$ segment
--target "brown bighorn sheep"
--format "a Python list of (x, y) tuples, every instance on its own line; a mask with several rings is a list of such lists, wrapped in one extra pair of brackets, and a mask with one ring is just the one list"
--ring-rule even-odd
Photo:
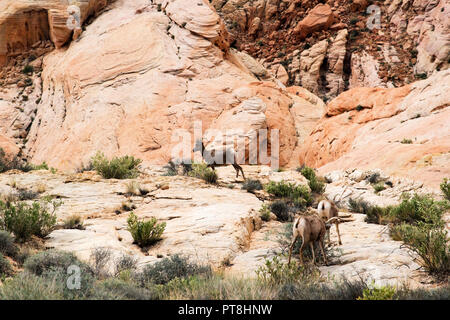
[[(318, 207), (318, 215), (325, 221), (327, 221), (331, 219), (331, 218), (338, 217), (338, 209), (336, 205), (333, 201), (329, 200), (323, 200), (319, 202)], [(336, 229), (337, 232), (339, 245), (342, 245), (339, 229), (338, 224), (339, 226), (340, 219), (338, 219), (333, 223), (335, 223)], [(330, 241), (330, 229), (327, 229), (327, 236), (329, 243)]]
[(211, 158), (205, 156), (205, 147), (202, 140), (197, 140), (193, 149), (193, 152), (200, 151), (208, 167), (211, 167), (213, 171), (217, 166), (232, 165), (236, 171), (236, 179), (239, 175), (239, 171), (241, 172), (244, 180), (245, 180), (245, 176), (243, 170), (241, 166), (237, 164), (237, 159), (236, 154), (232, 148), (227, 149), (223, 153), (223, 157), (221, 163), (217, 163), (215, 159), (215, 150), (210, 150)]
[(293, 236), (292, 241), (289, 248), (289, 256), (288, 263), (290, 263), (293, 248), (298, 237), (302, 237), (302, 244), (299, 251), (300, 259), (301, 264), (304, 264), (303, 259), (303, 250), (305, 246), (309, 244), (311, 249), (312, 254), (313, 264), (315, 261), (314, 242), (319, 242), (319, 244), (326, 266), (328, 263), (324, 250), (324, 238), (326, 231), (337, 218), (337, 217), (332, 218), (325, 222), (319, 217), (315, 215), (310, 216), (301, 216), (294, 222), (293, 229)]

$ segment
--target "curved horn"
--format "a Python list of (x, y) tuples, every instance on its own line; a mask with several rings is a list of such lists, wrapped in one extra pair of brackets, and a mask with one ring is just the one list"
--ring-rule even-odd
[(338, 222), (339, 224), (340, 220), (338, 217), (335, 217), (331, 218), (324, 223), (329, 224), (337, 222)]

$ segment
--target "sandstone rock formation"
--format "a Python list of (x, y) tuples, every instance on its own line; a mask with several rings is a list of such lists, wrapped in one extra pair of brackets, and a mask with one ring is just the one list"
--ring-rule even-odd
[[(252, 58), (230, 50), (227, 33), (221, 20), (207, 1), (201, 1), (194, 7), (187, 5), (185, 0), (172, 1), (157, 1), (149, 5), (147, 1), (118, 1), (88, 26), (79, 39), (67, 47), (47, 54), (41, 65), (29, 78), (34, 85), (27, 87), (28, 94), (20, 109), (16, 108), (17, 99), (26, 94), (12, 84), (6, 87), (1, 107), (5, 110), (1, 125), (4, 134), (15, 139), (32, 162), (46, 161), (52, 166), (71, 170), (87, 162), (97, 150), (102, 150), (109, 156), (120, 154), (132, 154), (145, 160), (163, 163), (170, 159), (172, 147), (180, 142), (172, 139), (177, 129), (184, 129), (192, 133), (194, 121), (201, 120), (204, 132), (207, 128), (224, 130), (236, 127), (230, 120), (240, 124), (251, 119), (247, 112), (234, 115), (248, 99), (261, 99), (265, 106), (260, 116), (266, 120), (248, 123), (250, 129), (280, 129), (280, 165), (286, 165), (296, 145), (295, 121), (289, 110), (292, 100), (280, 82), (268, 73), (267, 78), (276, 81), (278, 85), (257, 82), (255, 76), (263, 78), (266, 70)], [(279, 77), (286, 83), (286, 75), (278, 68)]]
[(315, 31), (328, 29), (332, 25), (335, 20), (331, 7), (327, 4), (319, 4), (310, 11), (306, 17), (297, 24), (293, 31), (296, 35), (297, 33), (299, 37), (302, 41), (308, 35)]
[[(36, 43), (40, 41), (51, 40), (56, 47), (59, 48), (66, 44), (73, 33), (73, 29), (67, 28), (67, 22), (70, 16), (68, 11), (69, 1), (49, 0), (28, 1), (22, 0), (17, 1), (3, 1), (0, 4), (0, 66), (4, 65), (7, 61), (9, 57), (13, 57), (30, 48)], [(80, 12), (80, 26), (88, 17), (95, 15), (107, 5), (111, 1), (105, 0), (86, 0), (77, 2)]]
[(337, 169), (344, 169), (357, 167), (363, 169), (384, 168), (388, 174), (405, 175), (435, 187), (439, 184), (443, 177), (450, 175), (449, 159), (450, 155), (450, 127), (448, 126), (450, 98), (449, 92), (450, 70), (438, 72), (428, 79), (404, 87), (387, 89), (375, 88), (355, 88), (343, 93), (327, 105), (326, 115), (320, 121), (310, 136), (306, 140), (299, 160), (312, 167), (321, 167), (320, 171), (324, 173)]

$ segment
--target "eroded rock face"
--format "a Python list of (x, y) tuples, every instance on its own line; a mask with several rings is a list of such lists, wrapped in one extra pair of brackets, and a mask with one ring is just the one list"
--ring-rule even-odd
[[(254, 129), (280, 129), (280, 165), (286, 165), (296, 144), (294, 120), (289, 112), (290, 96), (280, 86), (259, 82), (236, 54), (229, 50), (226, 32), (219, 17), (206, 1), (200, 1), (194, 12), (184, 0), (155, 2), (152, 6), (145, 1), (126, 2), (120, 1), (89, 25), (81, 38), (67, 49), (53, 52), (45, 58), (42, 75), (42, 97), (28, 135), (25, 151), (33, 163), (45, 161), (54, 167), (72, 169), (86, 163), (97, 150), (103, 150), (107, 156), (119, 154), (132, 154), (149, 162), (165, 163), (170, 159), (172, 147), (180, 142), (172, 137), (176, 129), (184, 129), (192, 133), (194, 122), (198, 120), (202, 121), (204, 131), (210, 127), (224, 131), (234, 124), (221, 119), (237, 111), (240, 105), (249, 99), (258, 98), (264, 102), (266, 120), (260, 123), (260, 127), (249, 125)], [(251, 119), (241, 112), (238, 119), (230, 118), (242, 123)]]
[[(4, 65), (7, 61), (8, 57), (13, 57), (32, 47), (35, 43), (47, 40), (51, 40), (57, 48), (63, 47), (71, 37), (74, 30), (67, 27), (67, 23), (69, 16), (68, 8), (70, 5), (69, 1), (51, 0), (26, 1), (22, 0), (18, 1), (11, 1), (7, 0), (0, 3), (0, 66)], [(80, 25), (90, 16), (96, 14), (106, 6), (111, 1), (105, 0), (86, 0), (77, 2), (80, 12)]]
[(450, 97), (449, 93), (450, 71), (440, 71), (428, 79), (404, 87), (388, 89), (374, 88), (357, 88), (346, 91), (327, 105), (326, 117), (322, 118), (310, 136), (306, 140), (299, 160), (312, 167), (321, 167), (320, 171), (324, 173), (334, 170), (358, 167), (362, 169), (382, 168), (389, 174), (405, 175), (420, 180), (429, 185), (437, 187), (443, 177), (450, 174), (448, 163), (449, 157), (450, 128), (448, 124)]

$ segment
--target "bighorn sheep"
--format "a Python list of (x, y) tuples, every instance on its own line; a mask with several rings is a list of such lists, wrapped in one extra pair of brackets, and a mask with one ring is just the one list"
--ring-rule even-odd
[(319, 217), (315, 215), (309, 216), (302, 216), (298, 218), (294, 223), (293, 228), (293, 236), (292, 241), (289, 248), (289, 255), (288, 264), (291, 260), (292, 251), (296, 241), (299, 236), (302, 238), (302, 244), (299, 251), (301, 264), (304, 264), (303, 259), (303, 250), (305, 246), (309, 244), (312, 252), (313, 264), (315, 261), (314, 242), (319, 242), (319, 244), (326, 266), (328, 263), (324, 250), (324, 238), (326, 231), (330, 228), (331, 224), (338, 218), (334, 217), (325, 222)]
[(223, 166), (231, 164), (236, 171), (236, 179), (239, 175), (239, 171), (241, 172), (244, 180), (245, 180), (245, 176), (243, 170), (241, 166), (237, 164), (237, 159), (235, 151), (232, 148), (226, 149), (222, 156), (223, 156), (221, 163), (217, 163), (215, 159), (215, 150), (211, 150), (211, 158), (206, 158), (204, 153), (205, 147), (202, 140), (197, 140), (193, 149), (193, 152), (200, 151), (208, 167), (211, 167), (213, 171), (217, 166)]
[[(327, 200), (323, 200), (319, 202), (318, 207), (318, 215), (325, 221), (327, 221), (334, 217), (338, 218), (334, 223), (335, 223), (336, 229), (337, 232), (339, 245), (342, 245), (339, 229), (338, 224), (339, 226), (340, 219), (338, 217), (338, 209), (336, 205), (333, 201)], [(327, 236), (329, 242), (330, 240), (330, 231), (331, 230), (327, 229)]]

